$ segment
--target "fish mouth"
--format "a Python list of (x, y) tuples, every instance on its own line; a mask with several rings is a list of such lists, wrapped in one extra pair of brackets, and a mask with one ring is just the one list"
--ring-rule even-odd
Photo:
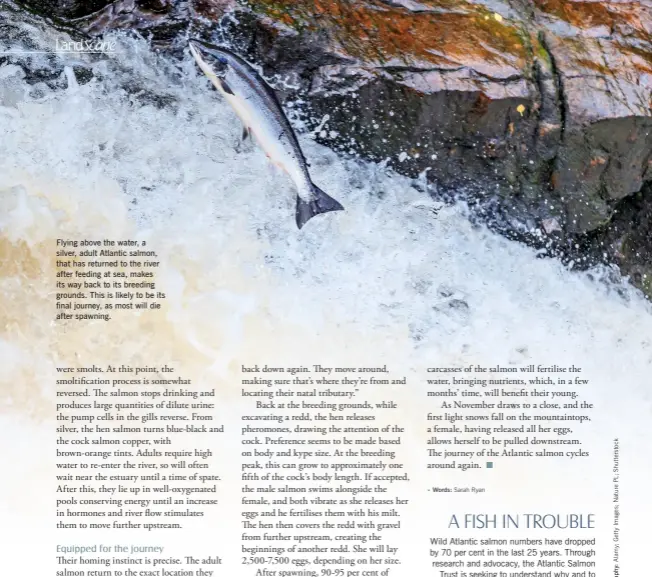
[(188, 43), (191, 54), (204, 72), (210, 77), (220, 78), (225, 76), (229, 67), (229, 62), (225, 55), (221, 52), (219, 48), (197, 39), (189, 39)]
[(193, 37), (188, 40), (189, 44), (192, 46), (197, 47), (202, 46), (206, 48), (208, 48), (217, 49), (218, 47), (202, 40), (198, 38)]
[(191, 54), (196, 57), (200, 57), (204, 60), (204, 55), (208, 52), (206, 47), (201, 41), (194, 39), (189, 39), (188, 43)]
[(224, 64), (228, 63), (224, 49), (217, 46), (196, 38), (190, 38), (188, 42), (191, 52), (198, 54), (204, 57), (209, 56)]

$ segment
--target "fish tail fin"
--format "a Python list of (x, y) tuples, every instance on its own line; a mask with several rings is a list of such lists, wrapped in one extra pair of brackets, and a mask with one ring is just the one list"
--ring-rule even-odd
[(297, 196), (296, 215), (296, 222), (299, 229), (303, 227), (307, 221), (316, 215), (332, 211), (344, 210), (344, 208), (339, 202), (328, 195), (312, 183), (312, 199), (308, 201), (303, 200), (300, 196)]

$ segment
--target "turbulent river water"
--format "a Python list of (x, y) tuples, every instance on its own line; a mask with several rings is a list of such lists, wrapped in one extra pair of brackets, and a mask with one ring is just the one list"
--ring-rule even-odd
[[(29, 79), (9, 58), (0, 68), (0, 253), (2, 260), (0, 318), (3, 379), (22, 378), (10, 385), (16, 403), (38, 398), (52, 363), (73, 353), (85, 363), (126, 355), (133, 360), (150, 356), (193, 359), (220, 375), (255, 346), (277, 360), (336, 355), (377, 357), (397, 355), (411, 363), (452, 362), (520, 364), (532, 361), (569, 362), (616, 374), (624, 358), (633, 376), (649, 370), (652, 338), (650, 307), (634, 290), (600, 270), (579, 274), (470, 222), (462, 205), (440, 207), (402, 178), (377, 165), (339, 158), (304, 134), (300, 137), (316, 183), (346, 206), (346, 212), (321, 215), (299, 232), (294, 223), (294, 189), (286, 176), (275, 169), (257, 147), (235, 152), (241, 128), (233, 113), (198, 73), (189, 55), (181, 65), (157, 57), (143, 42), (118, 38), (115, 53), (94, 63), (85, 55), (12, 54), (13, 62), (30, 59), (46, 72), (60, 70), (59, 88)], [(163, 313), (123, 316), (119, 321), (67, 324), (54, 321), (55, 239), (146, 238), (162, 260), (156, 287), (168, 293)], [(81, 62), (95, 72), (93, 80), (80, 85), (72, 69)], [(40, 36), (42, 47), (53, 38)]]

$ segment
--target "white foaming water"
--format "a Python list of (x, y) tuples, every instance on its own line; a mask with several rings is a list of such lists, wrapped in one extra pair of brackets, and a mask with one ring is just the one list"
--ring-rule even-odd
[[(298, 232), (294, 220), (294, 191), (288, 178), (275, 170), (257, 148), (238, 154), (233, 150), (242, 128), (188, 56), (180, 69), (158, 59), (142, 43), (121, 40), (113, 61), (93, 64), (96, 80), (79, 86), (65, 57), (61, 91), (26, 83), (18, 67), (0, 66), (0, 357), (0, 383), (5, 420), (5, 437), (24, 440), (7, 446), (0, 459), (22, 474), (6, 481), (3, 493), (13, 496), (8, 506), (24, 526), (16, 542), (58, 543), (51, 534), (38, 540), (33, 527), (51, 527), (52, 471), (51, 422), (40, 428), (18, 425), (19, 418), (52, 419), (55, 365), (131, 364), (137, 366), (170, 363), (198, 386), (215, 386), (222, 401), (239, 402), (240, 365), (388, 365), (397, 375), (408, 374), (406, 390), (377, 393), (404, 401), (397, 421), (415, 425), (406, 444), (422, 459), (425, 434), (424, 413), (440, 407), (424, 404), (424, 366), (576, 364), (592, 382), (582, 397), (596, 404), (593, 433), (587, 444), (602, 454), (589, 473), (607, 474), (612, 431), (629, 440), (629, 453), (640, 457), (629, 470), (631, 491), (646, 488), (650, 401), (647, 380), (652, 360), (652, 325), (649, 304), (632, 289), (603, 280), (601, 273), (583, 274), (568, 271), (556, 261), (538, 259), (535, 252), (469, 223), (462, 205), (431, 211), (435, 203), (412, 188), (409, 181), (370, 163), (346, 161), (307, 138), (300, 138), (316, 184), (343, 204), (347, 211), (318, 216)], [(159, 255), (161, 266), (153, 280), (167, 296), (162, 311), (122, 312), (109, 322), (55, 322), (56, 239), (142, 239)], [(540, 459), (526, 467), (504, 462), (501, 475), (475, 477), (492, 490), (496, 506), (530, 505), (532, 492), (573, 508), (578, 493), (549, 492), (562, 475), (573, 474), (587, 506), (610, 503), (605, 483), (594, 489), (578, 466), (550, 467)], [(223, 418), (235, 432), (239, 425), (235, 411)], [(631, 546), (646, 533), (632, 525)], [(238, 436), (225, 441), (239, 455)], [(152, 94), (162, 96), (163, 107), (152, 104)], [(28, 464), (24, 452), (36, 456)]]
[[(600, 371), (611, 368), (614, 356), (627, 354), (629, 366), (646, 370), (650, 361), (652, 336), (649, 305), (631, 289), (593, 280), (586, 274), (570, 272), (553, 260), (538, 260), (533, 251), (470, 224), (461, 206), (443, 208), (436, 215), (428, 208), (433, 202), (409, 186), (409, 181), (372, 164), (343, 160), (305, 137), (301, 139), (315, 182), (345, 205), (346, 212), (318, 216), (301, 232), (294, 225), (294, 191), (288, 178), (274, 169), (257, 148), (238, 154), (233, 150), (240, 133), (239, 122), (186, 57), (181, 70), (156, 58), (143, 43), (121, 40), (113, 61), (93, 65), (98, 79), (78, 86), (70, 66), (64, 70), (68, 89), (56, 91), (26, 85), (17, 66), (2, 66), (0, 165), (3, 269), (2, 286), (5, 295), (3, 347), (19, 350), (11, 358), (47, 358), (47, 349), (99, 331), (116, 354), (123, 339), (111, 340), (110, 335), (122, 332), (117, 323), (54, 324), (52, 304), (55, 238), (112, 238), (134, 236), (148, 239), (163, 261), (157, 286), (168, 293), (167, 308), (156, 320), (130, 315), (120, 322), (162, 324), (191, 350), (224, 367), (247, 351), (246, 318), (256, 326), (283, 327), (287, 358), (341, 349), (338, 330), (358, 335), (343, 348), (351, 355), (399, 350), (417, 365), (433, 361), (525, 363), (533, 359), (593, 366)], [(322, 343), (316, 351), (301, 345), (306, 334)], [(149, 104), (146, 95), (162, 95), (165, 105)], [(38, 339), (46, 339), (49, 346), (33, 348)]]

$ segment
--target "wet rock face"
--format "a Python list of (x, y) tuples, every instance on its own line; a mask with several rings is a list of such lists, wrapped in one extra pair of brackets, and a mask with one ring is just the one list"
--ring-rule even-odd
[[(464, 187), (511, 195), (520, 193), (521, 182), (540, 181), (540, 167), (530, 163), (538, 146), (545, 148), (546, 158), (555, 157), (548, 149), (556, 143), (547, 136), (556, 129), (552, 125), (541, 139), (537, 138), (538, 92), (531, 51), (532, 40), (520, 21), (507, 20), (513, 10), (507, 5), (500, 5), (504, 16), (484, 5), (448, 0), (421, 2), (372, 0), (367, 2), (290, 0), (279, 2), (255, 1), (252, 8), (277, 23), (277, 38), (299, 34), (340, 59), (312, 70), (305, 87), (316, 110), (331, 116), (323, 132), (324, 142), (360, 152), (373, 159), (388, 159), (399, 171), (415, 175), (427, 169), (431, 177), (450, 189)], [(478, 186), (480, 173), (491, 181)], [(550, 123), (556, 122), (552, 109)]]
[(109, 4), (109, 0), (31, 0), (25, 4), (37, 13), (63, 19), (70, 20), (86, 16), (100, 10)]
[(643, 190), (628, 197), (615, 210), (608, 228), (596, 231), (591, 249), (595, 251), (605, 250), (612, 254), (614, 263), (618, 265), (622, 273), (630, 278), (633, 284), (641, 288), (646, 295), (652, 296), (652, 244), (650, 236), (652, 229), (652, 187), (648, 182)]
[(559, 0), (537, 0), (537, 25), (542, 27), (557, 71), (565, 114), (565, 145), (557, 160), (552, 182), (558, 194), (567, 196), (568, 230), (575, 232), (590, 231), (607, 223), (621, 200), (641, 190), (644, 183), (652, 146), (651, 130), (652, 122), (652, 2), (566, 2)]
[[(152, 36), (154, 43), (181, 54), (186, 33), (234, 44), (245, 56), (262, 64), (267, 74), (287, 78), (294, 89), (279, 88), (283, 97), (301, 94), (320, 123), (319, 138), (325, 144), (375, 160), (386, 160), (400, 172), (414, 176), (426, 173), (442, 192), (464, 190), (500, 227), (533, 240), (537, 233), (562, 245), (596, 242), (626, 214), (649, 210), (652, 176), (652, 0), (623, 1), (523, 0), (249, 0), (135, 0), (23, 0), (43, 12), (76, 19), (75, 25), (92, 36), (113, 28), (136, 28)], [(652, 247), (650, 218), (631, 218), (627, 224), (629, 245)], [(626, 270), (632, 258), (615, 247), (620, 245), (611, 237), (607, 254)]]

